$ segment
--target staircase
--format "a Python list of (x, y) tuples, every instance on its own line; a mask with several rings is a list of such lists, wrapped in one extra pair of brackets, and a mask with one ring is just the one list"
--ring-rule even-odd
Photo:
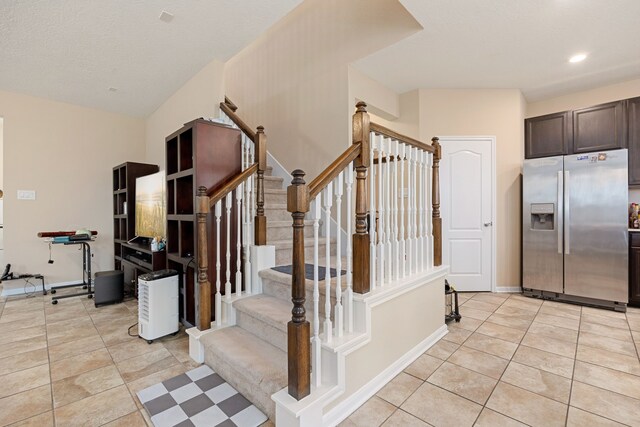
[[(271, 398), (273, 394), (287, 386), (287, 324), (291, 319), (291, 275), (269, 269), (260, 272), (263, 293), (239, 299), (233, 302), (236, 324), (216, 330), (203, 337), (201, 341), (205, 348), (205, 363), (218, 373), (267, 415), (271, 420), (275, 420), (275, 404)], [(290, 265), (292, 257), (292, 228), (291, 215), (286, 209), (286, 192), (283, 178), (272, 176), (272, 168), (268, 167), (265, 172), (265, 213), (267, 217), (267, 242), (276, 247), (276, 265)], [(312, 317), (313, 284), (308, 280), (307, 293), (307, 315)], [(305, 252), (309, 257), (313, 257), (313, 238), (305, 239)], [(305, 236), (313, 236), (313, 221), (305, 221)], [(325, 254), (326, 247), (324, 242), (318, 245), (320, 254)], [(331, 254), (335, 253), (335, 244), (332, 239)], [(320, 289), (324, 289), (324, 281)]]

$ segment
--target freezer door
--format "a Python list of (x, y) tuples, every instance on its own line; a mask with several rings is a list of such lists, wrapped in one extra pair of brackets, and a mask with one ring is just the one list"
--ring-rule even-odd
[(542, 290), (561, 293), (563, 289), (563, 243), (562, 239), (563, 231), (562, 211), (563, 197), (563, 156), (525, 160), (523, 171), (523, 228), (523, 288)]
[(596, 153), (565, 156), (565, 294), (623, 303), (628, 302), (628, 190), (627, 149)]

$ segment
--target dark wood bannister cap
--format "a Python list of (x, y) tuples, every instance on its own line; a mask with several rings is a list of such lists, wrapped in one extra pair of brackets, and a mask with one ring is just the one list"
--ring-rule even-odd
[(357, 112), (366, 112), (366, 109), (367, 105), (365, 102), (361, 101), (356, 104)]

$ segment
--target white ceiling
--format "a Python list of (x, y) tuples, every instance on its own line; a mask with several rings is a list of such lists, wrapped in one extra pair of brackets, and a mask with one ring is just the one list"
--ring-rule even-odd
[[(0, 89), (24, 93), (136, 116), (147, 116), (212, 59), (227, 61), (298, 5), (302, 0), (69, 0), (44, 1), (0, 0)], [(399, 0), (425, 29), (414, 35), (357, 62), (356, 68), (399, 93), (418, 88), (519, 88), (530, 101), (640, 77), (640, 0)], [(587, 60), (578, 64), (568, 64), (568, 56), (581, 51), (589, 54)], [(175, 15), (169, 24), (158, 19), (162, 9)]]
[[(520, 88), (529, 102), (567, 93), (640, 77), (640, 0), (399, 0), (425, 29), (416, 34), (357, 62), (356, 68), (399, 93), (419, 88)], [(586, 52), (590, 56), (582, 63), (570, 64), (567, 59), (577, 52)]]
[[(237, 53), (299, 4), (302, 0), (64, 0), (49, 1), (1, 0), (0, 5), (0, 89), (17, 92), (138, 116), (147, 116), (196, 73), (214, 59), (225, 61)], [(175, 16), (170, 23), (160, 21), (159, 16), (164, 9)], [(116, 92), (109, 91), (110, 87), (117, 88)]]

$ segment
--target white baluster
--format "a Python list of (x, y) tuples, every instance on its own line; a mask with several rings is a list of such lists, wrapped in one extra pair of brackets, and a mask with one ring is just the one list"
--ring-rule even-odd
[(342, 226), (341, 221), (342, 211), (341, 213), (342, 205), (343, 183), (343, 172), (340, 173), (333, 183), (335, 185), (336, 207), (336, 220), (337, 224), (336, 243), (336, 304), (334, 310), (334, 319), (336, 336), (340, 337), (343, 336), (344, 324), (344, 317), (342, 302), (342, 293), (341, 284), (342, 280), (341, 271), (342, 267), (341, 252), (341, 234)]
[(236, 294), (239, 296), (242, 292), (242, 256), (241, 225), (242, 221), (241, 216), (242, 204), (243, 184), (241, 184), (235, 189), (236, 205), (236, 231), (237, 235), (236, 244), (236, 267), (237, 265), (235, 278), (236, 288)]
[(346, 223), (347, 229), (346, 255), (347, 259), (346, 283), (347, 285), (344, 297), (345, 301), (343, 305), (345, 306), (345, 310), (346, 328), (348, 333), (353, 333), (353, 302), (352, 279), (352, 224), (354, 217), (354, 213), (352, 210), (352, 188), (354, 177), (354, 167), (353, 162), (347, 167), (346, 174), (346, 186), (347, 208), (347, 219)]
[(423, 271), (425, 267), (424, 236), (424, 211), (425, 195), (424, 180), (423, 176), (424, 172), (425, 155), (425, 151), (419, 150), (419, 156), (420, 160), (419, 167), (418, 181), (419, 195), (418, 209), (419, 217), (418, 224), (419, 222), (418, 245), (418, 251), (420, 255), (418, 263), (418, 270)]
[(400, 174), (400, 183), (401, 195), (402, 195), (400, 203), (400, 237), (399, 248), (401, 268), (400, 269), (402, 278), (404, 278), (406, 274), (406, 255), (405, 232), (405, 224), (406, 220), (405, 213), (405, 206), (406, 200), (405, 195), (407, 191), (404, 187), (405, 178), (406, 148), (406, 144), (402, 143), (400, 149), (400, 155), (401, 159), (400, 164), (401, 169)]
[(226, 217), (226, 266), (225, 273), (226, 277), (225, 288), (225, 299), (230, 301), (232, 294), (232, 287), (230, 279), (232, 266), (231, 265), (231, 236), (230, 232), (231, 220), (232, 196), (231, 192), (227, 194), (225, 199)]
[(319, 334), (319, 301), (320, 297), (319, 290), (319, 223), (321, 216), (321, 196), (319, 195), (315, 198), (313, 214), (314, 250), (314, 277), (313, 300), (313, 328), (314, 334), (312, 340), (313, 359), (312, 360), (312, 382), (318, 388), (321, 384), (321, 342)]
[(407, 147), (408, 169), (408, 173), (407, 180), (408, 188), (407, 213), (407, 225), (408, 225), (406, 246), (407, 256), (407, 274), (412, 275), (413, 251), (412, 239), (413, 233), (413, 198), (416, 190), (412, 184), (412, 175), (414, 159), (413, 158), (413, 151), (412, 147)]
[(385, 280), (386, 283), (390, 283), (392, 279), (392, 271), (393, 267), (392, 262), (393, 257), (391, 239), (391, 225), (392, 221), (391, 208), (391, 195), (390, 191), (391, 181), (391, 143), (390, 139), (384, 138), (385, 155), (384, 172), (385, 177), (384, 184), (384, 198), (383, 196), (385, 213), (385, 247), (386, 251), (385, 258), (386, 263)]
[(386, 239), (385, 232), (385, 225), (384, 196), (383, 177), (384, 179), (383, 158), (384, 154), (383, 139), (382, 135), (378, 135), (378, 165), (377, 169), (378, 175), (378, 187), (377, 191), (378, 209), (378, 269), (378, 282), (381, 287), (384, 283), (385, 271), (385, 257), (386, 253), (385, 246)]
[(325, 228), (325, 256), (326, 260), (325, 265), (325, 320), (324, 324), (325, 340), (327, 343), (331, 343), (333, 336), (331, 316), (331, 280), (330, 269), (331, 265), (330, 256), (331, 215), (332, 199), (332, 185), (328, 185), (324, 190), (324, 194), (323, 198), (324, 202), (325, 216), (324, 224)]
[(412, 185), (415, 190), (411, 199), (413, 206), (411, 210), (413, 213), (412, 219), (413, 223), (412, 226), (413, 232), (411, 236), (411, 243), (413, 254), (413, 259), (411, 262), (411, 272), (415, 274), (418, 270), (418, 241), (417, 237), (418, 231), (418, 204), (417, 206), (418, 194), (417, 178), (418, 172), (418, 148), (413, 148), (413, 173), (411, 176)]
[(374, 164), (374, 153), (376, 145), (376, 135), (372, 131), (370, 134), (370, 151), (369, 178), (370, 193), (369, 220), (370, 250), (370, 272), (371, 290), (376, 289), (376, 251), (377, 247), (376, 242), (376, 224), (375, 181), (377, 170)]
[(220, 241), (220, 233), (221, 211), (221, 199), (215, 205), (215, 211), (214, 211), (216, 226), (216, 284), (215, 307), (215, 313), (216, 323), (219, 327), (222, 325), (221, 290), (221, 280)]
[(398, 172), (399, 150), (399, 144), (398, 140), (393, 140), (393, 172), (392, 195), (393, 207), (392, 205), (393, 219), (393, 241), (392, 250), (394, 262), (393, 273), (394, 271), (394, 277), (396, 281), (400, 279), (400, 268), (399, 246), (398, 235), (399, 231), (398, 222)]

